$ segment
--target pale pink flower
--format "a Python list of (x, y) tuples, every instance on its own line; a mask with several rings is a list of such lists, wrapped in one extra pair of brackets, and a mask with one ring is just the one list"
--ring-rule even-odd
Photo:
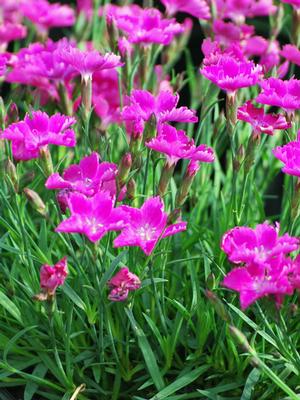
[(149, 120), (152, 115), (154, 115), (158, 125), (165, 122), (189, 122), (194, 123), (198, 121), (194, 111), (190, 110), (186, 107), (182, 107), (176, 108), (179, 100), (179, 95), (166, 91), (162, 91), (156, 96), (145, 90), (133, 90), (130, 97), (127, 100), (128, 105), (123, 108), (122, 117), (126, 123), (127, 132), (139, 135), (143, 133), (145, 122)]
[(92, 197), (87, 197), (80, 193), (71, 193), (69, 196), (68, 205), (71, 213), (70, 217), (62, 221), (55, 230), (56, 232), (75, 233), (85, 234), (91, 242), (96, 242), (101, 239), (104, 235), (110, 231), (115, 231), (120, 230), (126, 226), (127, 214), (123, 211), (121, 207), (114, 208), (114, 200), (107, 191), (98, 193)]
[(65, 190), (64, 191), (68, 198), (71, 192), (78, 192), (90, 197), (91, 197), (101, 191), (107, 191), (114, 199), (116, 195), (116, 182), (115, 180), (117, 172), (117, 168), (116, 164), (107, 162), (100, 162), (100, 157), (95, 151), (92, 154), (83, 158), (78, 165), (76, 164), (70, 166), (64, 171), (61, 177), (58, 172), (49, 176), (45, 184), (47, 189)]
[(134, 208), (127, 206), (123, 206), (119, 207), (127, 214), (127, 225), (123, 228), (121, 233), (114, 241), (114, 247), (133, 246), (137, 246), (141, 248), (146, 255), (150, 255), (161, 238), (164, 238), (186, 230), (186, 222), (179, 222), (171, 225), (167, 225), (168, 214), (164, 212), (164, 205), (160, 197), (148, 198), (140, 209)]
[(184, 12), (189, 14), (199, 19), (209, 19), (211, 16), (209, 7), (206, 0), (188, 0), (190, 1), (182, 0), (161, 0), (165, 7), (168, 15), (171, 16), (175, 15), (178, 12)]
[(46, 264), (41, 267), (40, 274), (40, 284), (42, 291), (50, 295), (53, 295), (58, 286), (62, 286), (63, 285), (68, 274), (67, 263), (67, 258), (65, 257), (52, 266)]
[(278, 114), (265, 114), (263, 108), (258, 108), (253, 105), (251, 101), (247, 101), (244, 105), (238, 108), (237, 115), (237, 119), (242, 120), (251, 124), (255, 135), (262, 133), (273, 135), (275, 130), (287, 129), (291, 127), (291, 123), (287, 121), (284, 115)]
[(70, 7), (66, 5), (62, 5), (59, 3), (55, 3), (51, 4), (46, 0), (27, 0), (21, 3), (21, 10), (24, 15), (35, 24), (38, 30), (42, 33), (47, 33), (50, 28), (57, 27), (66, 27), (74, 25), (76, 19), (75, 16), (74, 10)]
[(300, 80), (299, 80), (293, 78), (289, 80), (283, 80), (276, 78), (272, 77), (264, 80), (262, 80), (259, 84), (263, 90), (255, 100), (259, 103), (280, 107), (289, 113), (291, 113), (295, 110), (300, 109)]
[(24, 120), (10, 125), (4, 130), (0, 136), (0, 139), (12, 140), (12, 150), (14, 158), (18, 160), (28, 160), (40, 157), (40, 149), (50, 144), (61, 146), (74, 147), (76, 144), (75, 132), (70, 127), (76, 122), (75, 118), (65, 116), (58, 113), (49, 117), (45, 112), (39, 111), (32, 111), (31, 115), (27, 114)]
[(298, 131), (298, 137), (297, 141), (290, 142), (283, 146), (279, 146), (273, 149), (273, 153), (275, 157), (279, 159), (284, 165), (281, 172), (287, 173), (285, 174), (296, 176), (300, 178), (300, 131)]
[(300, 66), (300, 51), (295, 45), (287, 44), (289, 45), (284, 45), (282, 50), (280, 53), (280, 55), (292, 63), (296, 64), (296, 65)]
[(214, 154), (213, 149), (203, 144), (195, 147), (194, 140), (188, 137), (184, 131), (175, 128), (164, 123), (159, 129), (158, 136), (149, 141), (146, 146), (154, 150), (165, 154), (168, 162), (169, 166), (176, 164), (181, 159), (186, 159), (203, 162), (214, 162)]
[(138, 13), (118, 15), (115, 14), (113, 17), (118, 28), (127, 35), (127, 38), (130, 43), (137, 44), (149, 44), (153, 43), (165, 45), (169, 45), (177, 34), (178, 35), (184, 32), (184, 28), (181, 24), (177, 23), (175, 19), (164, 19), (159, 10), (152, 8), (147, 9), (139, 9)]
[(141, 284), (140, 279), (136, 275), (129, 271), (128, 267), (122, 267), (117, 273), (114, 277), (107, 282), (108, 285), (111, 291), (108, 297), (109, 300), (114, 301), (122, 301), (126, 300), (130, 291), (134, 291), (140, 288)]
[(298, 249), (299, 247), (299, 241), (297, 237), (292, 237), (287, 233), (282, 236), (279, 236), (279, 226), (274, 227), (266, 222), (265, 223), (257, 225), (255, 229), (243, 226), (234, 228), (225, 233), (222, 239), (221, 248), (227, 254), (230, 261), (236, 264), (247, 263), (254, 263), (258, 265), (261, 265), (279, 255), (285, 255)]

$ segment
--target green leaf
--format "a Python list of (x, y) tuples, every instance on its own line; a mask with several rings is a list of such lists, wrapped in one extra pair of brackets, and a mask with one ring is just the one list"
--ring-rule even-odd
[(260, 372), (257, 368), (254, 368), (250, 373), (246, 381), (245, 385), (241, 398), (241, 400), (251, 400), (253, 390), (255, 385), (258, 381), (260, 377), (261, 373)]
[(4, 293), (0, 291), (0, 305), (10, 314), (21, 324), (23, 324), (23, 323), (20, 310), (17, 307)]
[[(24, 400), (31, 400), (34, 395), (38, 389), (39, 385), (34, 382), (30, 381), (28, 381), (25, 388), (24, 395)], [(33, 371), (33, 375), (41, 378), (45, 378), (44, 377), (48, 369), (43, 363), (41, 363), (36, 366)]]

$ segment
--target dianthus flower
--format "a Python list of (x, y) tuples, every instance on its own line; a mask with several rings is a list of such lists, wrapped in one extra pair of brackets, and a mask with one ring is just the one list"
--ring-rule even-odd
[(111, 291), (108, 297), (109, 300), (114, 301), (122, 301), (126, 300), (130, 291), (134, 291), (140, 288), (141, 284), (140, 279), (136, 275), (129, 271), (128, 267), (122, 267), (117, 273), (114, 277), (107, 282), (108, 285)]
[(137, 246), (141, 248), (146, 255), (150, 255), (160, 239), (173, 235), (182, 231), (186, 230), (186, 222), (180, 222), (167, 226), (168, 215), (164, 211), (164, 205), (160, 197), (148, 198), (140, 209), (134, 208), (127, 206), (121, 206), (122, 210), (127, 214), (127, 224), (124, 228), (121, 233), (114, 241), (114, 247), (133, 246)]
[(33, 111), (31, 115), (27, 114), (24, 120), (16, 123), (12, 124), (1, 133), (0, 139), (12, 140), (12, 150), (14, 158), (18, 160), (28, 160), (40, 157), (40, 150), (50, 144), (61, 146), (74, 147), (76, 144), (75, 132), (70, 127), (76, 122), (75, 118), (65, 116), (58, 113), (49, 117), (45, 112), (39, 111)]
[(20, 24), (8, 22), (3, 22), (5, 23), (0, 24), (0, 49), (5, 50), (8, 43), (15, 40), (22, 39), (26, 37), (27, 31), (26, 27)]
[(200, 70), (201, 74), (225, 91), (230, 94), (234, 94), (240, 88), (256, 85), (262, 75), (262, 67), (259, 65), (255, 65), (253, 61), (249, 61), (243, 56), (242, 49), (233, 45), (224, 50), (221, 50), (219, 44), (216, 42), (212, 42), (209, 40), (205, 40), (202, 45), (202, 49), (205, 55), (203, 62), (203, 66)]
[(277, 7), (273, 5), (273, 0), (216, 0), (217, 10), (218, 17), (224, 19), (228, 18), (240, 23), (244, 22), (246, 18), (252, 18), (256, 16), (268, 16), (272, 14), (276, 11)]
[(214, 154), (213, 149), (203, 144), (197, 147), (194, 143), (194, 140), (188, 137), (184, 131), (175, 128), (164, 123), (159, 129), (158, 136), (149, 141), (146, 146), (154, 150), (165, 154), (167, 159), (168, 165), (171, 166), (177, 163), (181, 159), (186, 159), (203, 162), (214, 162)]
[(165, 45), (169, 45), (171, 43), (175, 36), (184, 32), (184, 27), (177, 23), (175, 19), (164, 19), (159, 10), (152, 8), (147, 9), (139, 9), (139, 13), (135, 14), (114, 15), (113, 17), (118, 28), (127, 35), (127, 38), (130, 43), (137, 44), (149, 44), (153, 43)]
[(300, 178), (300, 130), (298, 133), (298, 137), (297, 141), (290, 142), (283, 146), (279, 146), (273, 149), (273, 153), (275, 157), (279, 159), (284, 165), (281, 172), (287, 173), (285, 174), (296, 176)]
[(62, 5), (58, 3), (51, 4), (46, 0), (27, 0), (21, 3), (21, 10), (24, 15), (35, 24), (38, 30), (43, 34), (47, 33), (50, 28), (57, 27), (66, 27), (74, 25), (76, 20), (74, 10), (70, 7), (66, 5)]
[(259, 103), (275, 106), (283, 108), (286, 112), (291, 113), (300, 108), (300, 80), (295, 79), (293, 78), (289, 80), (283, 80), (276, 78), (273, 77), (263, 80), (258, 84), (262, 87), (262, 91), (255, 100)]
[(62, 221), (55, 230), (56, 232), (75, 233), (85, 234), (91, 242), (96, 242), (101, 239), (104, 235), (110, 231), (115, 231), (120, 230), (125, 227), (126, 223), (125, 217), (128, 217), (121, 207), (114, 208), (114, 200), (107, 191), (98, 193), (92, 197), (87, 197), (80, 193), (71, 193), (69, 196), (68, 205), (71, 213), (70, 217)]
[(184, 0), (161, 0), (165, 7), (168, 15), (171, 16), (175, 15), (178, 12), (184, 12), (189, 14), (199, 19), (209, 19), (211, 17), (209, 7), (206, 0), (192, 0), (188, 1)]
[(215, 40), (221, 44), (225, 46), (231, 45), (233, 43), (239, 43), (245, 40), (254, 34), (254, 30), (255, 30), (254, 26), (248, 25), (247, 24), (237, 25), (232, 22), (226, 22), (218, 19), (213, 21), (213, 31), (215, 35)]
[(0, 54), (0, 77), (4, 75), (6, 71), (7, 59), (4, 55)]
[(265, 296), (274, 295), (278, 305), (281, 303), (284, 295), (289, 295), (293, 294), (294, 288), (289, 276), (293, 270), (293, 261), (287, 258), (280, 256), (265, 264), (263, 268), (256, 265), (249, 264), (245, 267), (235, 268), (226, 275), (223, 281), (223, 286), (236, 291), (240, 292), (240, 300), (241, 308), (245, 309), (258, 299)]
[(120, 60), (120, 56), (118, 56), (112, 53), (107, 53), (102, 55), (97, 51), (92, 50), (90, 51), (83, 51), (71, 45), (69, 45), (60, 50), (60, 59), (69, 66), (75, 70), (81, 75), (83, 80), (90, 79), (95, 72), (98, 71), (115, 68), (124, 65)]
[(43, 292), (51, 296), (53, 296), (58, 286), (62, 286), (63, 285), (68, 274), (67, 263), (67, 258), (65, 257), (62, 259), (53, 266), (48, 265), (46, 264), (41, 267), (40, 274), (40, 285)]
[(285, 255), (298, 249), (299, 247), (299, 242), (298, 238), (289, 236), (287, 233), (282, 236), (279, 236), (279, 224), (275, 227), (265, 222), (265, 223), (257, 225), (255, 229), (243, 226), (234, 228), (225, 233), (222, 239), (221, 248), (227, 254), (230, 261), (236, 264), (247, 263), (254, 263), (258, 265), (262, 265), (266, 262), (270, 262), (273, 258), (279, 255)]
[(20, 6), (23, 0), (1, 0), (1, 7), (0, 5), (1, 13), (1, 19), (6, 22), (9, 22), (17, 24), (21, 22), (23, 18), (23, 14), (20, 10)]
[(300, 66), (300, 51), (295, 45), (287, 44), (289, 45), (284, 45), (282, 50), (280, 53), (280, 55), (292, 63), (296, 64), (296, 65)]
[(136, 134), (138, 135), (143, 133), (145, 122), (149, 120), (152, 115), (154, 115), (158, 125), (164, 122), (191, 122), (193, 123), (198, 121), (194, 111), (190, 110), (186, 107), (176, 108), (179, 100), (179, 95), (166, 91), (162, 91), (156, 96), (145, 90), (133, 90), (130, 97), (128, 99), (128, 105), (123, 108), (122, 117), (126, 123), (127, 132)]
[(247, 101), (244, 105), (238, 108), (237, 115), (237, 119), (247, 122), (251, 124), (255, 135), (259, 135), (260, 133), (264, 133), (269, 135), (273, 135), (275, 130), (287, 129), (291, 127), (291, 123), (286, 120), (285, 116), (278, 114), (265, 114), (263, 108), (258, 108), (254, 106), (251, 101)]
[(70, 166), (64, 171), (61, 177), (58, 172), (49, 176), (45, 184), (47, 189), (67, 190), (67, 192), (78, 192), (90, 197), (91, 197), (101, 191), (107, 191), (113, 199), (116, 195), (116, 184), (115, 179), (117, 172), (117, 168), (116, 164), (107, 162), (100, 162), (100, 157), (95, 151), (91, 155), (83, 158), (78, 165), (76, 164)]

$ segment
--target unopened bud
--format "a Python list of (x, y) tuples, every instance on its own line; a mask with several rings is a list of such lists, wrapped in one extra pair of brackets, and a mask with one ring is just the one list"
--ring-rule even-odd
[(181, 217), (181, 211), (178, 207), (177, 209), (175, 209), (169, 214), (167, 222), (167, 226), (171, 225), (177, 222)]
[(136, 183), (134, 179), (132, 178), (128, 181), (127, 188), (127, 198), (130, 200), (134, 200), (136, 196)]
[(9, 125), (18, 121), (19, 119), (19, 111), (17, 106), (16, 103), (12, 102), (10, 106), (7, 115), (7, 124)]
[(15, 166), (13, 162), (9, 159), (8, 159), (6, 163), (6, 172), (12, 183), (15, 192), (18, 193), (19, 188), (18, 185), (18, 180), (17, 171)]
[(111, 51), (115, 52), (116, 51), (118, 47), (119, 33), (115, 20), (111, 15), (107, 15), (106, 17), (108, 38)]
[(39, 150), (41, 158), (43, 165), (43, 169), (47, 177), (54, 173), (52, 160), (51, 155), (51, 154), (47, 145), (43, 146), (39, 149)]
[(205, 293), (206, 296), (209, 301), (214, 308), (217, 314), (226, 322), (230, 322), (231, 319), (230, 316), (227, 311), (223, 302), (218, 298), (216, 294), (209, 290), (206, 290)]
[(216, 281), (215, 276), (213, 273), (210, 273), (207, 278), (206, 283), (206, 285), (209, 290), (214, 290), (216, 285)]
[(245, 152), (244, 147), (245, 146), (241, 145), (240, 146), (235, 157), (233, 161), (233, 166), (234, 170), (238, 172), (240, 169), (245, 157)]
[(190, 192), (191, 187), (195, 177), (200, 167), (200, 166), (199, 162), (195, 161), (190, 161), (183, 179), (182, 184), (177, 193), (176, 198), (176, 207), (181, 207), (185, 202)]
[(255, 367), (260, 367), (261, 363), (255, 351), (250, 345), (246, 337), (239, 329), (232, 325), (229, 325), (229, 330), (233, 338), (236, 342), (238, 346), (240, 346), (243, 351), (248, 353), (252, 356), (251, 360), (251, 364)]
[(119, 189), (123, 187), (126, 183), (132, 166), (132, 157), (130, 153), (126, 153), (122, 158), (120, 163), (119, 165), (117, 179), (118, 187)]
[(26, 197), (34, 209), (45, 218), (48, 217), (47, 211), (46, 210), (46, 206), (43, 201), (38, 194), (34, 191), (28, 188), (25, 188), (23, 191)]
[(168, 162), (166, 162), (163, 168), (159, 183), (158, 190), (158, 195), (161, 197), (165, 195), (166, 193), (175, 168), (175, 164), (169, 165)]

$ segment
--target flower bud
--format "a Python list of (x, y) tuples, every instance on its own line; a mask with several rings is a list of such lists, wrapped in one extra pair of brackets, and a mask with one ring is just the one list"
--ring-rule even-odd
[(19, 111), (17, 106), (15, 102), (11, 103), (9, 109), (8, 108), (7, 119), (7, 124), (9, 125), (18, 121), (19, 119)]
[(119, 33), (115, 20), (111, 15), (107, 15), (106, 17), (108, 38), (111, 51), (116, 52), (116, 51), (118, 47)]
[(47, 145), (40, 147), (39, 152), (40, 152), (40, 156), (43, 164), (43, 168), (44, 172), (47, 177), (54, 173), (53, 165), (52, 160), (51, 154)]
[(200, 166), (199, 162), (195, 161), (192, 160), (188, 165), (185, 175), (183, 179), (182, 184), (177, 193), (176, 198), (176, 207), (181, 207), (185, 202), (190, 192), (191, 187), (195, 177), (200, 167)]
[(238, 346), (240, 346), (242, 350), (252, 355), (251, 362), (252, 366), (259, 367), (261, 363), (255, 351), (250, 345), (246, 337), (239, 329), (232, 325), (229, 325), (229, 330), (233, 338), (236, 342)]
[(217, 314), (226, 322), (230, 322), (231, 319), (230, 316), (227, 311), (224, 304), (216, 295), (216, 294), (209, 290), (206, 290), (205, 293), (206, 296), (209, 301), (214, 308)]
[(130, 200), (134, 200), (136, 196), (136, 183), (134, 179), (132, 178), (128, 181), (127, 188), (127, 198)]
[(215, 275), (212, 273), (210, 273), (207, 278), (206, 283), (207, 288), (210, 290), (214, 290), (216, 286), (216, 282)]
[(158, 194), (161, 198), (162, 197), (166, 194), (169, 184), (170, 181), (173, 175), (175, 167), (175, 164), (171, 165), (168, 164), (168, 162), (166, 162), (163, 168), (159, 183), (158, 190)]
[(181, 211), (178, 207), (177, 209), (175, 209), (169, 214), (167, 222), (167, 226), (171, 225), (177, 222), (181, 217)]
[(117, 177), (117, 182), (119, 190), (126, 184), (132, 165), (132, 158), (131, 153), (126, 153), (122, 158), (120, 163), (119, 165)]
[(24, 188), (23, 192), (30, 203), (35, 210), (44, 217), (47, 218), (48, 216), (48, 214), (46, 210), (46, 206), (38, 194), (34, 191), (28, 188)]
[(16, 168), (13, 162), (9, 159), (6, 162), (6, 172), (12, 183), (15, 192), (18, 193), (19, 187), (18, 182), (18, 178)]

